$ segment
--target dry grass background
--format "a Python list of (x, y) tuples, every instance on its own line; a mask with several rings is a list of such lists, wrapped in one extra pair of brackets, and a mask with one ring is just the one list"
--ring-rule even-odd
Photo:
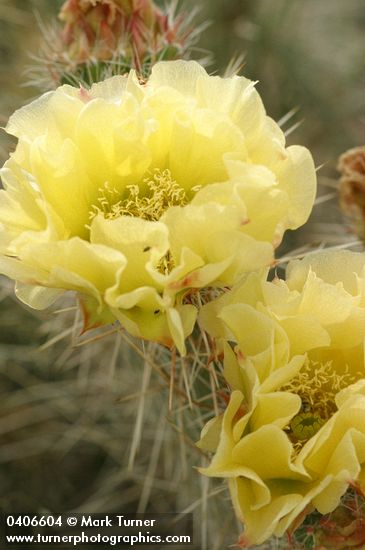
[[(0, 508), (8, 513), (26, 509), (35, 512), (75, 510), (92, 512), (171, 511), (193, 511), (196, 517), (196, 549), (222, 550), (235, 540), (237, 529), (225, 485), (201, 477), (194, 468), (205, 460), (194, 447), (201, 425), (211, 414), (209, 394), (213, 374), (206, 369), (207, 350), (198, 359), (195, 353), (179, 373), (171, 407), (169, 386), (156, 371), (156, 366), (169, 373), (172, 358), (158, 348), (148, 349), (149, 362), (144, 360), (146, 350), (142, 343), (116, 333), (80, 346), (79, 323), (71, 296), (56, 306), (64, 312), (35, 312), (16, 302), (10, 281), (0, 280)], [(345, 245), (355, 240), (345, 228), (337, 205), (335, 168), (337, 156), (346, 149), (365, 142), (364, 68), (365, 50), (364, 40), (365, 14), (363, 0), (274, 0), (203, 0), (200, 20), (211, 19), (212, 25), (202, 36), (199, 46), (212, 51), (216, 59), (213, 69), (224, 70), (234, 54), (244, 54), (244, 74), (259, 82), (258, 87), (271, 116), (279, 120), (294, 107), (299, 109), (285, 124), (290, 140), (303, 143), (313, 151), (317, 165), (324, 165), (320, 172), (320, 198), (307, 228), (287, 237), (282, 253), (304, 246)], [(34, 15), (37, 10), (44, 20), (55, 13), (60, 2), (44, 0), (0, 0), (0, 116), (2, 125), (11, 112), (38, 93), (34, 87), (24, 87), (24, 72), (31, 52), (36, 53), (40, 37)], [(0, 155), (4, 161), (14, 144), (3, 133), (0, 138)], [(188, 395), (200, 404), (190, 413)], [(288, 547), (275, 541), (268, 548)], [(181, 4), (189, 9), (193, 0), (183, 0)]]

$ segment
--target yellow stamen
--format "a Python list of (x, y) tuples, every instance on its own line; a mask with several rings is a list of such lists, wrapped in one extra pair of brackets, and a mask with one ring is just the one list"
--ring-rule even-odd
[(337, 409), (335, 401), (336, 394), (343, 389), (356, 382), (357, 377), (349, 373), (347, 364), (343, 374), (336, 372), (331, 361), (324, 363), (319, 363), (308, 359), (299, 373), (292, 381), (281, 388), (282, 391), (288, 391), (296, 394), (300, 396), (302, 403), (301, 411), (293, 418), (286, 430), (294, 445), (295, 454), (299, 452), (305, 442), (315, 435), (329, 418), (335, 413)]
[[(120, 200), (120, 193), (116, 188), (111, 188), (107, 181), (99, 191), (98, 204), (92, 206), (90, 213), (90, 220), (101, 213), (107, 219), (112, 220), (122, 216), (127, 216), (138, 217), (150, 221), (158, 221), (166, 210), (173, 206), (184, 206), (189, 202), (185, 191), (172, 177), (170, 170), (166, 169), (163, 171), (156, 169), (151, 176), (143, 180), (144, 186), (146, 190), (142, 193), (139, 185), (135, 184), (127, 186), (129, 193), (128, 197), (124, 199)], [(168, 253), (161, 259), (156, 267), (161, 273), (168, 274), (173, 269), (174, 265), (170, 252), (166, 252)], [(195, 192), (200, 188), (197, 187), (192, 190)]]
[(342, 375), (335, 371), (332, 365), (332, 361), (321, 363), (308, 360), (296, 377), (282, 388), (283, 391), (288, 391), (298, 394), (302, 400), (302, 407), (304, 412), (311, 411), (322, 418), (327, 419), (331, 417), (336, 410), (335, 397), (340, 390), (356, 382), (357, 378), (349, 372), (348, 365)]
[(90, 217), (92, 219), (98, 214), (103, 214), (106, 219), (115, 219), (121, 216), (131, 216), (140, 218), (151, 221), (158, 221), (162, 215), (169, 207), (176, 206), (184, 206), (189, 202), (185, 191), (172, 177), (169, 169), (163, 171), (156, 169), (152, 175), (143, 181), (147, 189), (142, 195), (140, 186), (136, 184), (127, 186), (129, 193), (128, 197), (118, 201), (119, 193), (116, 189), (110, 189), (107, 183), (100, 190), (100, 196), (98, 200), (99, 205), (93, 205)]

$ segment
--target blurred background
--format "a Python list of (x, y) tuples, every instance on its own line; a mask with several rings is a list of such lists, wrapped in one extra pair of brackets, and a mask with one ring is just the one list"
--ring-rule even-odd
[[(126, 343), (114, 334), (83, 346), (76, 346), (79, 323), (71, 302), (61, 305), (65, 311), (40, 313), (29, 310), (15, 300), (11, 282), (0, 278), (0, 487), (0, 509), (7, 512), (25, 510), (39, 512), (71, 510), (95, 511), (191, 510), (201, 515), (198, 548), (222, 549), (231, 536), (231, 512), (223, 522), (217, 501), (208, 497), (221, 491), (220, 502), (230, 509), (227, 493), (222, 487), (201, 478), (192, 467), (202, 462), (192, 443), (198, 434), (199, 420), (192, 418), (188, 428), (189, 440), (182, 434), (184, 426), (177, 421), (170, 427), (161, 396), (163, 389), (159, 378), (154, 379), (153, 368), (142, 362), (143, 350), (134, 342)], [(306, 145), (313, 153), (319, 172), (319, 198), (311, 218), (304, 230), (286, 237), (281, 253), (304, 246), (343, 245), (356, 240), (345, 225), (338, 204), (336, 167), (339, 154), (352, 147), (365, 144), (365, 13), (363, 0), (200, 0), (198, 21), (211, 21), (196, 46), (195, 57), (200, 58), (207, 49), (214, 56), (207, 70), (223, 74), (232, 58), (242, 57), (242, 74), (256, 81), (269, 114), (276, 120), (283, 119), (289, 142)], [(36, 87), (27, 85), (27, 69), (39, 51), (41, 36), (39, 21), (46, 22), (56, 14), (62, 2), (55, 0), (0, 0), (0, 122), (2, 126), (13, 111), (39, 94)], [(0, 137), (0, 163), (6, 159), (14, 144), (2, 131)], [(197, 5), (193, 0), (181, 0), (180, 7), (188, 11)], [(214, 526), (214, 512), (220, 516), (219, 537)], [(210, 524), (205, 520), (209, 508)]]

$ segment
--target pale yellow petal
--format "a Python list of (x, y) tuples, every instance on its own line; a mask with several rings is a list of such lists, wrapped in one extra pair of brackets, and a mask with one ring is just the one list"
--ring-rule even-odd
[(159, 62), (153, 66), (151, 76), (148, 81), (148, 87), (153, 88), (163, 86), (168, 86), (175, 89), (180, 93), (189, 96), (195, 96), (197, 83), (198, 79), (202, 77), (207, 77), (207, 73), (201, 65), (194, 61), (188, 61), (180, 60), (173, 63), (165, 62)]
[(277, 165), (274, 169), (277, 177), (280, 182), (280, 187), (287, 192), (290, 199), (288, 217), (289, 215), (289, 228), (294, 229), (298, 228), (306, 222), (311, 212), (316, 194), (316, 173), (313, 159), (310, 153), (306, 148), (298, 146), (292, 146), (287, 149), (287, 159)]
[(251, 429), (256, 430), (265, 425), (274, 425), (280, 428), (285, 428), (289, 424), (291, 420), (299, 411), (301, 407), (301, 398), (297, 395), (279, 391), (274, 393), (258, 395), (256, 406), (250, 421)]
[(15, 293), (18, 299), (24, 303), (35, 309), (42, 310), (47, 308), (51, 305), (63, 294), (62, 290), (47, 288), (40, 286), (34, 286), (25, 284), (18, 282), (15, 288)]

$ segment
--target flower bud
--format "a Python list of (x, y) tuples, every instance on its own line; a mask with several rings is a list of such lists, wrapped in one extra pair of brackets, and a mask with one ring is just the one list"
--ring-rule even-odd
[(59, 17), (64, 24), (61, 36), (63, 46), (67, 48), (68, 55), (76, 63), (87, 63), (91, 58), (100, 61), (115, 59), (119, 54), (128, 68), (133, 67), (140, 69), (145, 63), (162, 57), (166, 60), (165, 49), (169, 53), (168, 58), (175, 57), (171, 52), (181, 51), (186, 35), (181, 31), (182, 25), (181, 18), (175, 19), (165, 14), (150, 0), (67, 0), (61, 10)]
[(365, 239), (365, 147), (362, 146), (351, 149), (342, 155), (339, 160), (338, 169), (341, 173), (340, 188), (340, 203), (344, 212), (349, 218), (356, 234), (363, 240)]

